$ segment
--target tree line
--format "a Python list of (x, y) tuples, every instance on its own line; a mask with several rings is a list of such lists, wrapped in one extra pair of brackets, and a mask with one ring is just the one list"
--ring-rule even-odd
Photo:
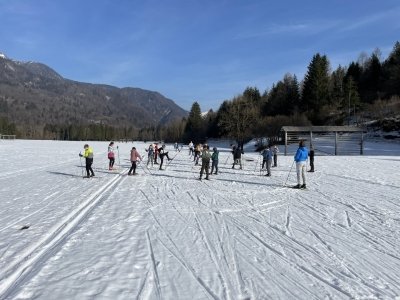
[[(296, 75), (288, 73), (268, 90), (262, 93), (255, 87), (247, 87), (242, 94), (223, 102), (217, 111), (209, 111), (205, 117), (202, 116), (200, 106), (198, 102), (193, 103), (188, 117), (168, 127), (163, 138), (168, 141), (181, 140), (186, 143), (190, 140), (200, 141), (210, 138), (228, 137), (241, 142), (256, 136), (267, 136), (271, 138), (278, 138), (282, 126), (331, 125), (359, 125), (364, 119), (376, 117), (376, 113), (382, 106), (399, 107), (400, 103), (400, 43), (396, 42), (392, 50), (386, 59), (382, 60), (381, 53), (377, 48), (371, 55), (361, 54), (358, 60), (352, 62), (346, 67), (339, 65), (335, 70), (331, 71), (329, 59), (326, 55), (316, 54), (312, 57), (303, 80), (299, 82)], [(180, 132), (180, 135), (170, 135), (166, 132)]]

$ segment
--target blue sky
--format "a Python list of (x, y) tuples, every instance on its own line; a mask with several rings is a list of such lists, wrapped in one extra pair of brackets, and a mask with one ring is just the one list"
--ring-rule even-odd
[(328, 55), (333, 70), (339, 65), (347, 65), (358, 58), (363, 51), (369, 55), (375, 48), (379, 48), (384, 59), (400, 38), (400, 0), (375, 0), (353, 1), (345, 0), (323, 1), (214, 0), (59, 0), (0, 0), (0, 50), (10, 58), (18, 60), (43, 62), (66, 78), (84, 82), (109, 84), (121, 87), (136, 87), (156, 91), (173, 100), (187, 111), (196, 100), (204, 111), (210, 108), (216, 110), (223, 101), (238, 95), (248, 86), (256, 87), (262, 92), (269, 88), (287, 73), (296, 74), (301, 81), (313, 55), (319, 53)]

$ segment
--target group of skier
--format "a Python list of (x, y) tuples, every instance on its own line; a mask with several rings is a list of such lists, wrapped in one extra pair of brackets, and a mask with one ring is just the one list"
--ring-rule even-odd
[[(210, 152), (210, 147), (206, 144), (203, 145), (199, 144), (194, 145), (192, 141), (188, 144), (189, 152), (189, 156), (194, 158), (192, 159), (196, 166), (201, 158), (201, 167), (199, 180), (201, 180), (204, 174), (206, 175), (205, 179), (209, 179), (210, 174), (218, 175), (218, 170), (219, 152), (217, 148), (213, 146), (213, 153)], [(314, 149), (311, 144), (310, 151), (305, 147), (305, 143), (302, 139), (294, 157), (294, 163), (296, 163), (297, 185), (293, 188), (306, 188), (306, 162), (310, 157), (310, 172), (314, 172)], [(150, 144), (146, 150), (148, 159), (147, 166), (150, 165), (158, 164), (157, 160), (158, 156), (160, 160), (159, 168), (161, 171), (164, 162), (164, 158), (167, 157), (168, 161), (172, 160), (165, 149), (165, 144), (160, 147), (156, 144)], [(273, 147), (268, 146), (260, 152), (262, 159), (261, 169), (266, 168), (267, 172), (266, 176), (271, 176), (271, 167), (277, 167), (277, 160), (279, 149), (275, 144)], [(93, 162), (93, 149), (88, 144), (84, 144), (84, 154), (79, 153), (79, 156), (85, 158), (85, 167), (87, 175), (84, 177), (89, 178), (95, 176), (92, 166)], [(135, 147), (131, 147), (130, 156), (131, 166), (127, 175), (136, 175), (137, 161), (143, 161), (142, 157)], [(232, 169), (237, 165), (242, 169), (242, 154), (244, 154), (243, 148), (235, 145), (231, 145), (232, 149), (233, 160)], [(108, 148), (109, 170), (113, 170), (115, 161), (115, 153), (114, 142), (110, 142)], [(180, 151), (176, 142), (175, 144), (175, 150)], [(210, 170), (210, 161), (211, 163), (211, 173)]]

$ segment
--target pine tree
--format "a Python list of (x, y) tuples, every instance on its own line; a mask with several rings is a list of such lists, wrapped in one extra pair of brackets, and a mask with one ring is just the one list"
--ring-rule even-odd
[(394, 95), (400, 96), (400, 42), (396, 42), (394, 47), (388, 58), (386, 60), (383, 65), (384, 88), (386, 99)]
[(187, 122), (185, 127), (184, 136), (185, 142), (192, 140), (198, 142), (202, 141), (204, 138), (204, 122), (201, 113), (200, 104), (199, 106), (198, 102), (194, 102), (191, 108)]
[(331, 81), (330, 87), (331, 85), (331, 95), (330, 97), (331, 101), (331, 105), (332, 105), (338, 109), (341, 110), (343, 109), (342, 105), (345, 97), (345, 89), (344, 84), (346, 71), (343, 67), (339, 65), (337, 69), (332, 73), (330, 83)]
[(303, 86), (302, 97), (302, 110), (310, 112), (314, 112), (314, 114), (317, 114), (323, 106), (329, 102), (329, 61), (325, 55), (315, 54), (308, 68), (308, 71), (305, 77)]
[(349, 77), (348, 77), (345, 83), (345, 88), (344, 93), (345, 97), (343, 100), (342, 107), (346, 107), (347, 109), (347, 117), (348, 121), (347, 124), (350, 125), (351, 114), (353, 111), (354, 115), (356, 110), (360, 105), (360, 100), (356, 84), (354, 81), (351, 76)]
[(364, 70), (361, 75), (359, 86), (360, 93), (360, 97), (363, 103), (371, 103), (379, 98), (381, 89), (382, 73), (382, 69), (380, 61), (377, 54), (373, 53), (371, 57), (366, 61)]

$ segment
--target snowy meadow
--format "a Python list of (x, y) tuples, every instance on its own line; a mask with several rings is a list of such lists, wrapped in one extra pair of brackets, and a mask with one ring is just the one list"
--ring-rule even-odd
[[(327, 156), (316, 152), (314, 173), (307, 173), (307, 190), (298, 190), (287, 187), (297, 183), (292, 154), (278, 156), (278, 167), (272, 169), (272, 176), (267, 178), (260, 168), (261, 158), (252, 145), (247, 145), (243, 159), (243, 170), (232, 169), (232, 158), (228, 144), (209, 144), (220, 149), (219, 174), (210, 176), (210, 180), (198, 181), (200, 166), (195, 166), (186, 146), (178, 153), (171, 144), (166, 146), (172, 160), (163, 171), (156, 165), (146, 167), (145, 142), (118, 143), (117, 170), (108, 171), (107, 142), (91, 142), (94, 152), (94, 178), (83, 179), (84, 161), (79, 158), (84, 142), (0, 140), (0, 299), (315, 299), (400, 299), (400, 144), (366, 143), (364, 156)], [(144, 160), (137, 168), (138, 176), (126, 176), (130, 166), (129, 152), (133, 145), (138, 149)]]

